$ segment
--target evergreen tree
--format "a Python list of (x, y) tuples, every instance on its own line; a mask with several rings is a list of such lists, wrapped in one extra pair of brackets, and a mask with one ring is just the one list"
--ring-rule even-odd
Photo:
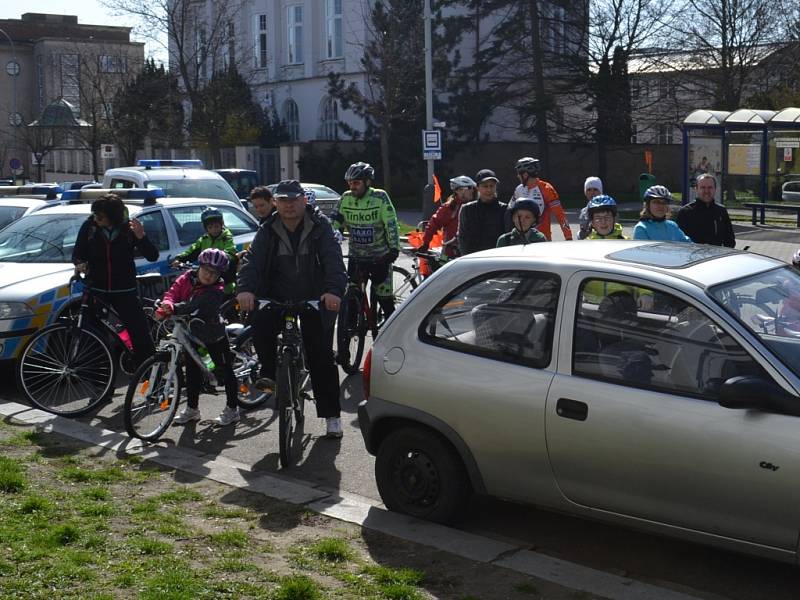
[[(424, 38), (422, 0), (385, 0), (374, 2), (370, 8), (367, 40), (361, 62), (366, 75), (366, 84), (362, 90), (353, 82), (348, 83), (340, 73), (329, 74), (329, 94), (338, 100), (344, 110), (350, 109), (365, 120), (367, 129), (362, 135), (368, 139), (377, 137), (380, 143), (381, 165), (379, 176), (387, 189), (391, 189), (392, 165), (423, 164), (419, 157), (420, 133), (424, 125), (425, 88), (424, 65)], [(362, 133), (345, 129), (345, 133), (357, 138)]]
[(221, 166), (220, 151), (221, 147), (259, 142), (263, 117), (262, 110), (252, 99), (249, 85), (239, 73), (235, 66), (232, 65), (226, 69), (214, 73), (207, 86), (200, 91), (194, 105), (189, 129), (195, 145), (208, 148), (211, 153), (212, 166), (217, 167)]
[(156, 66), (155, 62), (151, 59), (146, 61), (142, 70), (134, 80), (119, 90), (114, 99), (110, 122), (110, 135), (120, 151), (122, 161), (126, 164), (135, 164), (136, 152), (144, 146), (145, 139), (149, 137), (153, 147), (177, 147), (181, 145), (181, 134), (183, 118), (183, 111), (176, 79), (166, 72), (163, 65)]

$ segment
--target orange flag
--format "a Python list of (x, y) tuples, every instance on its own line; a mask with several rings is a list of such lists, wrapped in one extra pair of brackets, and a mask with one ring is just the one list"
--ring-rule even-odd
[(434, 203), (439, 203), (442, 197), (442, 192), (440, 184), (437, 176), (433, 173), (434, 189), (434, 195), (433, 199)]

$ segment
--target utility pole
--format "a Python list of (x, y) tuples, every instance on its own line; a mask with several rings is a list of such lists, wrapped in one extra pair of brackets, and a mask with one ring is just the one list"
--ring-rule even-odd
[[(433, 103), (432, 96), (433, 92), (432, 73), (432, 18), (430, 0), (423, 0), (425, 60), (425, 81), (426, 103), (426, 130), (433, 130)], [(433, 181), (434, 169), (434, 159), (427, 159), (427, 180), (423, 195), (423, 219), (429, 218), (433, 213), (433, 205), (434, 185)]]

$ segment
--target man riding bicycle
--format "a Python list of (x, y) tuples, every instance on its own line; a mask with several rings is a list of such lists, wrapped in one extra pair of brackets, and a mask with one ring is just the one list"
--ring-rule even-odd
[[(399, 255), (399, 235), (396, 212), (388, 194), (383, 190), (371, 187), (374, 177), (374, 168), (367, 163), (359, 162), (349, 166), (344, 177), (350, 189), (342, 195), (339, 207), (332, 217), (333, 225), (339, 232), (346, 227), (350, 231), (349, 250), (350, 257), (347, 273), (350, 279), (368, 278), (375, 288), (377, 300), (386, 318), (395, 310), (392, 281), (392, 265)], [(343, 357), (339, 356), (340, 364)]]
[[(308, 311), (300, 315), (300, 327), (309, 368), (318, 417), (325, 418), (328, 437), (341, 437), (338, 370), (334, 361), (332, 348), (334, 323), (346, 285), (346, 275), (340, 247), (336, 241), (329, 221), (322, 213), (307, 206), (304, 190), (296, 180), (286, 180), (279, 183), (274, 192), (276, 212), (268, 217), (258, 231), (245, 257), (237, 278), (238, 302), (242, 312), (251, 312), (256, 306), (256, 297), (267, 298), (281, 302), (295, 302), (320, 299), (320, 311)], [(258, 387), (275, 389), (276, 365), (276, 339), (281, 330), (281, 312), (264, 309), (255, 316), (253, 341), (262, 364)]]

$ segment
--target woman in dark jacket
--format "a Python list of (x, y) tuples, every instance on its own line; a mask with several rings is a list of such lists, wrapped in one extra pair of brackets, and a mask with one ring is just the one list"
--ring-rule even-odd
[(158, 251), (145, 234), (143, 226), (136, 218), (128, 220), (126, 208), (119, 196), (112, 193), (102, 196), (93, 202), (91, 208), (92, 214), (82, 225), (77, 237), (73, 252), (72, 260), (78, 271), (87, 273), (88, 282), (95, 294), (108, 303), (116, 310), (127, 329), (133, 346), (135, 360), (138, 365), (155, 351), (148, 324), (139, 299), (136, 280), (135, 253), (137, 249), (150, 262), (156, 261), (159, 255)]

